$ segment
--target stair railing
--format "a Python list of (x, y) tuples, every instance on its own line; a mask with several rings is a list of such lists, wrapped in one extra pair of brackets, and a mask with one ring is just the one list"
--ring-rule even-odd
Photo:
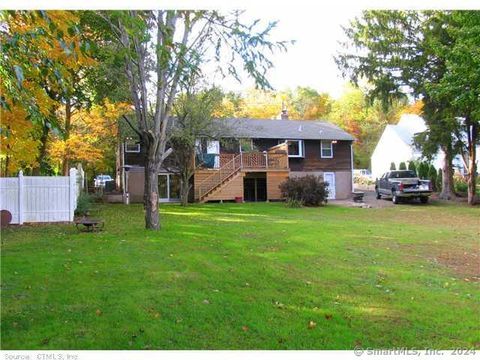
[(242, 154), (235, 155), (231, 161), (229, 161), (222, 166), (211, 175), (202, 181), (198, 186), (198, 199), (200, 200), (218, 186), (223, 183), (224, 180), (228, 178), (241, 169), (242, 165)]

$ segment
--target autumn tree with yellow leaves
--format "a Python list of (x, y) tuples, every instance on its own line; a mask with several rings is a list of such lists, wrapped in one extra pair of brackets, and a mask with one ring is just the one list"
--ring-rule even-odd
[[(99, 156), (104, 153), (93, 146), (98, 138), (104, 139), (100, 144), (106, 144), (105, 137), (107, 133), (115, 139), (116, 134), (111, 133), (113, 120), (109, 115), (104, 119), (97, 115), (101, 113), (113, 114), (111, 109), (117, 106), (105, 100), (109, 94), (105, 92), (99, 95), (92, 87), (92, 83), (102, 83), (101, 79), (90, 80), (91, 73), (100, 76), (94, 70), (99, 67), (98, 59), (99, 47), (95, 43), (108, 44), (99, 40), (98, 33), (92, 27), (93, 22), (89, 22), (89, 12), (55, 11), (10, 11), (1, 13), (2, 26), (0, 30), (3, 56), (0, 60), (1, 90), (1, 138), (2, 142), (0, 160), (1, 175), (12, 175), (21, 169), (36, 174), (54, 172), (67, 173), (72, 161), (80, 161), (90, 164), (100, 164)], [(101, 126), (109, 126), (106, 132), (101, 130)], [(93, 126), (92, 119), (96, 119), (99, 123)], [(87, 110), (96, 102), (91, 111)]]
[(82, 109), (72, 115), (69, 138), (55, 137), (51, 140), (48, 152), (52, 161), (55, 166), (60, 167), (66, 161), (70, 163), (81, 162), (85, 168), (95, 171), (113, 171), (112, 165), (115, 161), (115, 151), (117, 147), (118, 135), (118, 119), (123, 115), (130, 111), (130, 105), (126, 103), (111, 103), (108, 99), (101, 105), (94, 105), (90, 110)]

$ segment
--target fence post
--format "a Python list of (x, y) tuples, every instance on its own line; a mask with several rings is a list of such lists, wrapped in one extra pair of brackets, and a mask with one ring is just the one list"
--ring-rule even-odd
[(24, 218), (24, 213), (23, 215), (24, 207), (24, 179), (23, 172), (24, 171), (20, 170), (18, 176), (18, 222), (20, 225), (23, 224)]
[(77, 171), (75, 168), (71, 168), (69, 172), (69, 221), (73, 221), (74, 215), (74, 211), (76, 207), (77, 199), (77, 180), (76, 175), (77, 177)]

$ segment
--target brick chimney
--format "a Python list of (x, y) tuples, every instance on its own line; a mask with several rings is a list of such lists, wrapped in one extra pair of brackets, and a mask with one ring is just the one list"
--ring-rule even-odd
[(284, 103), (282, 101), (282, 110), (280, 116), (281, 120), (288, 120), (289, 118), (287, 109)]

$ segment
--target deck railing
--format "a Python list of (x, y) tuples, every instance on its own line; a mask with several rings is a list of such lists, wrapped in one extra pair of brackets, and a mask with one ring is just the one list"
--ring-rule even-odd
[(254, 170), (263, 169), (280, 170), (284, 170), (288, 169), (288, 158), (286, 154), (281, 153), (259, 152), (246, 152), (238, 154), (221, 154), (217, 155), (219, 158), (219, 168), (221, 168), (226, 164), (230, 162), (235, 156), (240, 156), (241, 166), (244, 169), (250, 169)]

